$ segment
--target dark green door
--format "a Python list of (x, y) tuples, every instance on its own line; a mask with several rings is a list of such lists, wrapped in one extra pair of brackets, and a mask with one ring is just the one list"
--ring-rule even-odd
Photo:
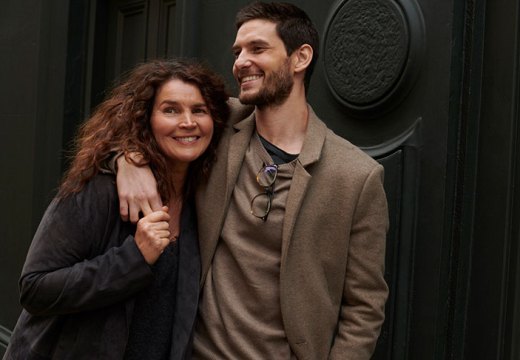
[[(451, 26), (438, 27), (440, 22), (451, 17), (453, 3), (420, 4), (414, 0), (351, 0), (347, 1), (297, 1), (298, 5), (308, 12), (321, 31), (322, 40), (321, 59), (311, 84), (309, 100), (317, 114), (337, 133), (363, 148), (382, 163), (386, 170), (386, 185), (391, 213), (391, 227), (388, 238), (386, 274), (391, 290), (387, 308), (387, 317), (376, 354), (377, 359), (433, 358), (436, 351), (436, 338), (443, 330), (439, 320), (446, 316), (444, 307), (446, 284), (442, 274), (444, 227), (448, 209), (445, 202), (447, 173), (449, 114), (451, 43)], [(234, 39), (234, 13), (248, 1), (180, 1), (176, 3), (160, 1), (137, 2), (136, 1), (108, 1), (106, 10), (107, 29), (96, 41), (106, 41), (107, 46), (94, 57), (106, 59), (98, 71), (104, 71), (104, 83), (98, 82), (99, 91), (123, 71), (138, 61), (158, 56), (173, 55), (195, 56), (206, 60), (228, 80), (230, 87), (235, 88), (231, 74), (232, 60), (230, 47)], [(436, 57), (428, 56), (434, 50)]]
[[(387, 242), (386, 277), (391, 291), (386, 310), (386, 319), (374, 359), (518, 359), (520, 352), (516, 340), (520, 331), (520, 196), (519, 129), (520, 117), (520, 1), (429, 0), (300, 0), (291, 1), (306, 10), (316, 24), (322, 37), (319, 62), (310, 86), (309, 101), (318, 115), (337, 133), (359, 146), (383, 164), (391, 221)], [(56, 66), (56, 79), (65, 78), (63, 89), (55, 85), (51, 93), (39, 96), (38, 109), (48, 109), (33, 123), (59, 126), (63, 134), (49, 138), (52, 146), (65, 148), (79, 123), (103, 97), (106, 89), (125, 71), (140, 61), (158, 57), (178, 56), (199, 57), (225, 76), (231, 89), (236, 89), (231, 74), (232, 61), (230, 47), (234, 39), (234, 15), (248, 0), (143, 0), (75, 1), (55, 0), (51, 4), (64, 3), (69, 4), (67, 42), (55, 51), (66, 53), (66, 66)], [(28, 179), (33, 195), (34, 214), (19, 223), (36, 225), (54, 185), (52, 172), (43, 178), (36, 176)], [(14, 292), (17, 273), (10, 264), (21, 264), (30, 239), (29, 233), (19, 240), (6, 231), (7, 245), (17, 247), (16, 259), (1, 263), (5, 289)], [(19, 313), (14, 294), (10, 294), (3, 308), (2, 325), (9, 329), (14, 326), (13, 313)], [(44, 153), (35, 157), (34, 169), (59, 168), (61, 160)], [(0, 347), (6, 340), (9, 331), (0, 328)], [(41, 42), (54, 38), (56, 31), (42, 34)], [(49, 144), (41, 140), (36, 143), (37, 150), (47, 149)], [(59, 63), (51, 47), (48, 63)], [(0, 227), (6, 229), (12, 221), (5, 220)], [(6, 209), (0, 219), (11, 219)], [(38, 68), (42, 73), (49, 70), (40, 64)], [(40, 11), (43, 20), (50, 11)]]

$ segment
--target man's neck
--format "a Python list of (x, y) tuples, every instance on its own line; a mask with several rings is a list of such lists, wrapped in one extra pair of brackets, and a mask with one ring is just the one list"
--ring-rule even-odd
[(293, 154), (299, 154), (303, 145), (308, 122), (308, 108), (305, 95), (297, 95), (292, 92), (285, 102), (277, 106), (268, 107), (255, 109), (256, 128), (259, 134), (265, 139), (274, 145), (288, 153)]

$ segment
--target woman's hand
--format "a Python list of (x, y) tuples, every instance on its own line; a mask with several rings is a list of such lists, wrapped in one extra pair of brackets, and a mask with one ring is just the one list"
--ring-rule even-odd
[(139, 220), (137, 224), (137, 228), (135, 238), (136, 243), (140, 251), (148, 264), (154, 264), (157, 260), (163, 251), (170, 242), (169, 220), (168, 207), (163, 206), (161, 210), (153, 212)]
[[(152, 172), (148, 166), (138, 167), (131, 163), (127, 162), (125, 156), (120, 156), (117, 160), (117, 187), (120, 204), (120, 215), (125, 222), (129, 220), (133, 223), (137, 223), (139, 219), (139, 213), (142, 212), (145, 216), (153, 212), (161, 209), (162, 203), (157, 190), (157, 184)], [(139, 157), (138, 153), (131, 153), (130, 157)]]

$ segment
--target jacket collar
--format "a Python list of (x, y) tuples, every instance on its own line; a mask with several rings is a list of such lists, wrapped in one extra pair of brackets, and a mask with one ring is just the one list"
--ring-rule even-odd
[[(308, 105), (309, 113), (309, 118), (305, 137), (301, 152), (298, 157), (298, 162), (304, 167), (305, 167), (319, 160), (327, 132), (327, 127), (317, 116), (310, 105)], [(240, 135), (237, 139), (232, 139), (232, 144), (243, 147), (244, 152), (248, 145), (255, 128), (255, 119), (254, 112), (247, 117), (233, 126), (236, 132), (235, 136)], [(229, 156), (234, 157), (239, 154), (230, 151)]]
[(305, 167), (318, 161), (321, 155), (327, 132), (327, 127), (317, 116), (310, 105), (308, 104), (309, 114), (308, 124), (302, 150), (298, 158), (300, 164)]

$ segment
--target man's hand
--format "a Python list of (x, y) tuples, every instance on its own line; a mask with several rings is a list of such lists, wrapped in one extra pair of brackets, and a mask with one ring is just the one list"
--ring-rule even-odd
[(162, 202), (157, 190), (157, 184), (152, 172), (148, 166), (140, 167), (126, 161), (125, 156), (120, 156), (117, 160), (118, 171), (117, 172), (117, 187), (120, 204), (120, 215), (125, 222), (129, 220), (133, 223), (139, 222), (139, 214), (141, 211), (144, 216), (148, 215), (155, 211), (161, 210)]
[(166, 247), (170, 242), (169, 220), (168, 207), (164, 206), (160, 211), (153, 212), (139, 220), (137, 224), (137, 228), (135, 236), (135, 240), (138, 247), (146, 262), (151, 265), (155, 263)]

